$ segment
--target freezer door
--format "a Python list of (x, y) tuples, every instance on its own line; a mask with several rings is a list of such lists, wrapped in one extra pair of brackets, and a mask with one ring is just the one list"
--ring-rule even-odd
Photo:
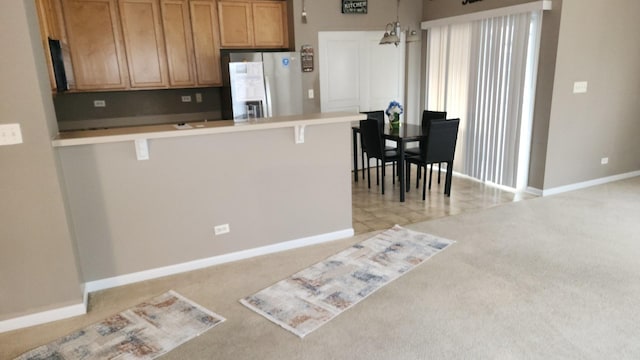
[(266, 104), (265, 87), (263, 73), (263, 66), (262, 62), (231, 62), (229, 66), (231, 92), (233, 104), (233, 117), (234, 121), (245, 121), (254, 118), (265, 117), (266, 113), (264, 106)]
[(297, 115), (303, 113), (302, 102), (302, 88), (301, 67), (299, 54), (295, 52), (275, 52), (271, 53), (263, 53), (263, 63), (266, 93), (266, 111), (268, 117), (274, 116)]

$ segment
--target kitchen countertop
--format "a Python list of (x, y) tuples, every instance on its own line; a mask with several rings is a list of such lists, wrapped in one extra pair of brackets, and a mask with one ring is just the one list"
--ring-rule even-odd
[(227, 133), (273, 129), (289, 127), (296, 128), (296, 132), (308, 125), (317, 125), (357, 121), (365, 119), (365, 115), (348, 112), (333, 112), (329, 113), (318, 113), (257, 119), (243, 122), (235, 122), (231, 120), (226, 120), (191, 122), (183, 123), (188, 126), (179, 127), (175, 124), (152, 125), (91, 130), (84, 130), (63, 132), (57, 135), (52, 141), (53, 147), (58, 147), (130, 141), (140, 139), (151, 139), (201, 135), (223, 133)]

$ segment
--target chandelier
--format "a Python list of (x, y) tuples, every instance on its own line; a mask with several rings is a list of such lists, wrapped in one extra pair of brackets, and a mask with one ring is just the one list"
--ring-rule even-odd
[[(396, 20), (390, 23), (386, 23), (385, 32), (382, 38), (379, 43), (380, 45), (393, 44), (397, 47), (401, 41), (400, 39), (401, 27), (399, 21), (399, 6), (400, 0), (397, 0), (396, 15)], [(419, 41), (419, 36), (416, 30), (407, 29), (407, 35), (406, 42), (412, 42)]]
[(400, 42), (400, 25), (398, 16), (399, 10), (399, 4), (400, 0), (397, 0), (396, 15), (396, 22), (387, 23), (385, 28), (385, 32), (379, 44), (382, 45), (389, 44), (393, 44), (397, 47)]

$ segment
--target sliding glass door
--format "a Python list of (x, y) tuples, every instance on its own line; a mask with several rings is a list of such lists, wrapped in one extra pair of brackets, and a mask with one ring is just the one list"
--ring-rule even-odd
[(461, 118), (461, 124), (455, 166), (455, 171), (486, 182), (517, 190), (523, 190), (527, 183), (536, 70), (538, 54), (541, 12), (528, 12), (519, 14), (489, 18), (466, 23), (445, 25), (428, 29), (426, 97), (425, 103), (428, 110), (446, 110), (449, 118)]

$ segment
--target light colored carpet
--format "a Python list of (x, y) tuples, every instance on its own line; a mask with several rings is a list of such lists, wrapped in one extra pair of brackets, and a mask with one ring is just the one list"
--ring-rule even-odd
[(370, 236), (363, 236), (257, 258), (101, 292), (91, 297), (89, 315), (0, 335), (0, 358), (5, 359), (61, 336), (69, 332), (143, 300), (153, 294), (172, 288), (194, 301), (227, 316), (225, 324), (186, 343), (163, 356), (163, 360), (184, 359), (557, 359), (640, 359), (640, 231), (640, 177), (554, 196), (524, 201), (407, 226), (411, 229), (457, 240), (456, 245), (378, 291), (366, 300), (302, 339), (298, 339), (236, 301)]
[(302, 338), (369, 296), (390, 282), (405, 274), (451, 245), (453, 241), (414, 231), (395, 225), (394, 227), (350, 247), (326, 259), (288, 277), (252, 295), (239, 300), (242, 304)]
[(224, 318), (192, 302), (172, 290), (117, 314), (108, 317), (96, 323), (73, 332), (51, 343), (43, 345), (20, 356), (15, 360), (41, 360), (45, 359), (60, 360), (110, 359), (133, 360), (147, 360), (154, 359), (183, 343), (223, 322)]

